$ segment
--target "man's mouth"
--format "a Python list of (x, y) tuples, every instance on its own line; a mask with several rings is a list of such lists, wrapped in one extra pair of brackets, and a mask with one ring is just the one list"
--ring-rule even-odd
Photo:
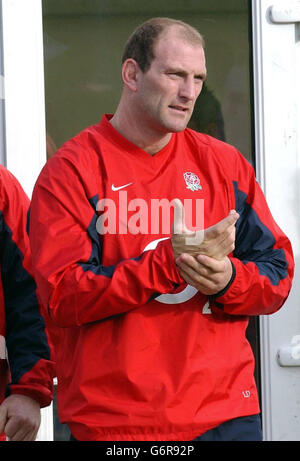
[(169, 108), (170, 108), (177, 111), (182, 112), (187, 112), (189, 109), (185, 107), (176, 105), (170, 105)]

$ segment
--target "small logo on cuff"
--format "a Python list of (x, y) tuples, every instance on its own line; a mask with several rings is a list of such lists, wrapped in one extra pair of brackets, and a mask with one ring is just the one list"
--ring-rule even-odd
[(251, 391), (249, 390), (244, 390), (246, 391), (242, 391), (242, 394), (244, 398), (250, 398), (251, 394)]

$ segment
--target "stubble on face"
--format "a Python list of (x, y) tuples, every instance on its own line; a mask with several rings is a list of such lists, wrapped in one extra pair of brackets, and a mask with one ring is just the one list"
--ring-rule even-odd
[[(154, 57), (149, 69), (143, 72), (136, 61), (129, 59), (124, 62), (123, 67), (124, 90), (116, 112), (110, 122), (118, 132), (134, 144), (152, 155), (162, 149), (170, 140), (173, 133), (183, 131), (191, 118), (195, 102), (201, 91), (206, 75), (205, 56), (202, 44), (188, 41), (173, 30), (169, 30), (161, 35), (154, 47)], [(192, 82), (192, 86), (185, 85), (181, 82)]]
[[(164, 133), (177, 132), (181, 131), (185, 129), (192, 115), (195, 102), (201, 91), (206, 74), (205, 57), (203, 48), (199, 45), (189, 43), (183, 40), (181, 36), (174, 31), (170, 31), (162, 35), (155, 46), (154, 51), (154, 58), (149, 69), (145, 73), (141, 75), (141, 83), (138, 98), (142, 112), (143, 119), (158, 132)], [(202, 82), (200, 77), (203, 77)]]

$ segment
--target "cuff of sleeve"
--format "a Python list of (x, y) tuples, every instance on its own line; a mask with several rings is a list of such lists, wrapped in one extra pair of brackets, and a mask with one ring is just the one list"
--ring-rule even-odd
[(15, 385), (11, 384), (7, 386), (6, 393), (6, 398), (10, 395), (16, 394), (20, 394), (31, 398), (37, 402), (38, 402), (41, 408), (47, 407), (51, 404), (53, 397), (53, 391), (49, 390), (46, 387), (44, 391), (38, 390), (31, 386), (27, 386)]
[(17, 381), (12, 378), (12, 382), (9, 383), (6, 388), (6, 396), (13, 394), (21, 394), (32, 398), (38, 402), (41, 408), (48, 406), (52, 402), (54, 389), (53, 379), (55, 375), (55, 365), (52, 361), (44, 359), (40, 359), (34, 366)]
[(176, 264), (172, 245), (171, 240), (170, 238), (167, 239), (162, 241), (158, 244), (163, 252), (160, 255), (161, 259), (160, 260), (160, 264), (165, 264), (168, 269), (168, 276), (170, 280), (174, 283), (179, 286), (187, 283), (184, 280), (180, 275)]
[(236, 278), (236, 268), (232, 260), (230, 258), (230, 260), (232, 267), (232, 274), (230, 279), (227, 285), (219, 292), (209, 297), (213, 300), (214, 300), (217, 298), (219, 298), (225, 295), (228, 291), (235, 280)]

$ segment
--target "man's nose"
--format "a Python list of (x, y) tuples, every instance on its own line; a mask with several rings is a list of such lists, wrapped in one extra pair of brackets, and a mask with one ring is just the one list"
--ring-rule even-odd
[(182, 84), (180, 88), (180, 96), (188, 100), (192, 100), (196, 99), (196, 87), (195, 83), (194, 78), (189, 76), (190, 77), (188, 77), (182, 81)]

